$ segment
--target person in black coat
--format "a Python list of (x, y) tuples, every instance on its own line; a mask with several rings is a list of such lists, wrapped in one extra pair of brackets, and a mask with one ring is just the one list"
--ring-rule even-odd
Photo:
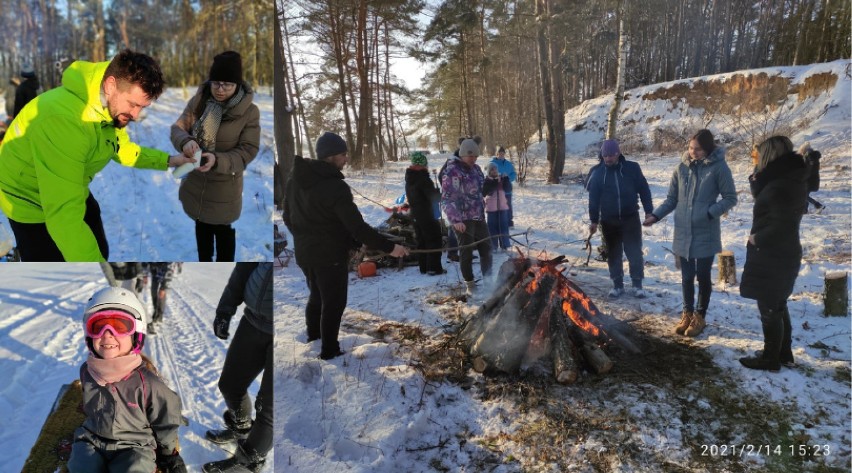
[(749, 368), (763, 370), (778, 371), (781, 364), (793, 364), (793, 357), (791, 347), (791, 322), (786, 300), (791, 295), (801, 265), (802, 253), (799, 231), (800, 222), (807, 205), (809, 168), (801, 155), (794, 152), (792, 142), (785, 136), (773, 136), (757, 146), (758, 156), (754, 174), (749, 178), (752, 193), (754, 197), (753, 222), (747, 246), (747, 252), (740, 290), (741, 296), (757, 301), (764, 337), (764, 348), (754, 356), (741, 358), (740, 363)]
[(284, 221), (293, 236), (296, 262), (305, 274), (310, 293), (306, 308), (307, 342), (322, 339), (321, 359), (330, 359), (343, 354), (338, 341), (339, 326), (347, 300), (349, 251), (363, 245), (389, 253), (392, 257), (401, 257), (409, 254), (408, 248), (396, 245), (381, 235), (365, 222), (353, 200), (351, 191), (341, 171), (349, 161), (346, 142), (337, 134), (326, 132), (316, 141), (317, 160), (311, 160), (296, 156), (291, 176), (287, 184), (284, 205)]
[(28, 69), (21, 72), (21, 76), (24, 80), (17, 86), (15, 96), (15, 103), (13, 112), (13, 116), (17, 116), (27, 103), (28, 103), (38, 95), (38, 90), (40, 85), (36, 74), (31, 70)]
[(411, 158), (412, 165), (406, 170), (405, 179), (405, 192), (411, 208), (411, 215), (414, 220), (414, 227), (419, 249), (436, 251), (418, 254), (419, 269), (421, 274), (438, 275), (446, 273), (441, 263), (442, 234), (440, 224), (435, 215), (435, 206), (440, 200), (440, 191), (435, 186), (429, 175), (427, 158), (421, 152), (414, 152)]

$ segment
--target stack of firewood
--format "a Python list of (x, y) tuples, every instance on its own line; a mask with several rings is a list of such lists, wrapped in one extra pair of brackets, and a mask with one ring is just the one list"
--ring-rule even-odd
[(471, 356), (474, 369), (479, 372), (489, 371), (514, 373), (548, 354), (552, 357), (554, 377), (561, 383), (572, 383), (578, 379), (581, 370), (585, 369), (603, 374), (612, 369), (613, 363), (603, 348), (615, 342), (631, 351), (638, 352), (630, 338), (631, 329), (627, 324), (601, 313), (589, 297), (557, 268), (563, 258), (534, 262), (524, 256), (508, 260), (501, 267), (497, 276), (497, 285), (490, 298), (486, 300), (475, 315), (465, 322), (459, 333), (459, 337)]

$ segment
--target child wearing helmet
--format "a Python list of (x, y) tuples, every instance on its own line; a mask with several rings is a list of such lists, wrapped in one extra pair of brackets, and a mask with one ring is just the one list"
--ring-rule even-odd
[(146, 335), (145, 308), (134, 293), (127, 289), (109, 287), (96, 292), (89, 300), (83, 314), (84, 333), (89, 354), (80, 371), (86, 420), (75, 433), (71, 456), (67, 466), (71, 473), (82, 472), (91, 473), (113, 471), (149, 473), (158, 469), (163, 473), (186, 473), (186, 466), (179, 453), (178, 430), (181, 420), (181, 399), (162, 381), (150, 360), (141, 353)]

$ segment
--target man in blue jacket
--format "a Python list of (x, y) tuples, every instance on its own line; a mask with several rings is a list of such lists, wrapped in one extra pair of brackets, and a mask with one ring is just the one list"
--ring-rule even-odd
[(590, 234), (594, 234), (600, 222), (604, 242), (608, 248), (607, 259), (610, 276), (613, 282), (613, 288), (609, 293), (609, 297), (618, 297), (624, 294), (622, 252), (627, 256), (632, 284), (632, 295), (643, 299), (646, 295), (642, 287), (642, 281), (644, 277), (642, 247), (642, 236), (638, 202), (641, 198), (646, 217), (651, 214), (653, 208), (650, 189), (638, 163), (627, 161), (620, 152), (618, 142), (612, 139), (603, 141), (600, 156), (600, 163), (590, 169), (587, 182), (589, 197)]

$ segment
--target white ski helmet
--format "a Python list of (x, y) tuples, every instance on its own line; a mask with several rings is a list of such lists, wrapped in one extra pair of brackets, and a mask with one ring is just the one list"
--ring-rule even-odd
[(134, 292), (130, 290), (118, 287), (107, 287), (94, 293), (88, 301), (84, 310), (83, 317), (83, 321), (84, 329), (91, 315), (103, 310), (113, 309), (125, 312), (133, 316), (136, 321), (136, 329), (137, 337), (134, 337), (134, 350), (141, 350), (147, 332), (146, 313), (144, 306)]

